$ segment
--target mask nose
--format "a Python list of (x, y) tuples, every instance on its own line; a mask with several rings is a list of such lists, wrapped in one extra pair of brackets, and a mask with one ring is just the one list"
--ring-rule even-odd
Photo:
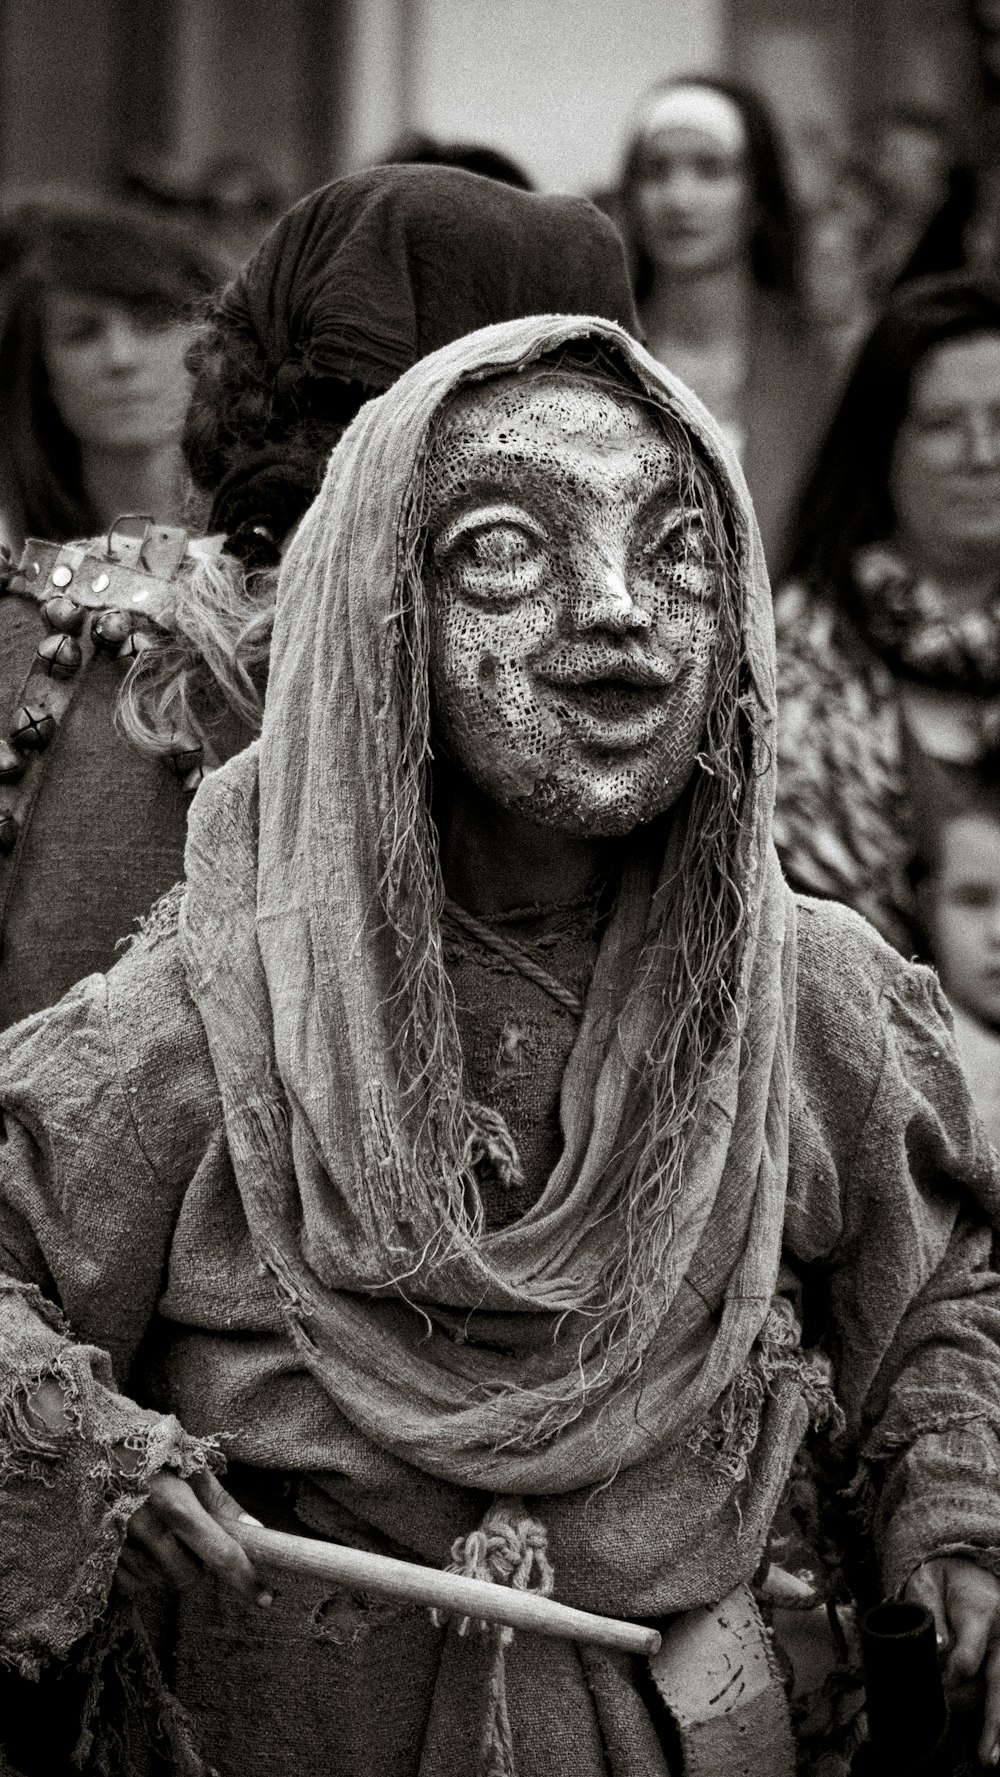
[(600, 630), (616, 634), (645, 633), (651, 628), (652, 616), (633, 600), (621, 563), (604, 562), (595, 573), (590, 574), (576, 601), (575, 618), (576, 628), (584, 633)]

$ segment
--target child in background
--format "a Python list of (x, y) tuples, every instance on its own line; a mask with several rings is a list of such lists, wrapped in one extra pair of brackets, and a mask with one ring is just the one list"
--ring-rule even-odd
[(1000, 1148), (1000, 809), (975, 806), (961, 810), (943, 822), (938, 834), (935, 859), (919, 891), (931, 953), (954, 1014), (957, 1046), (976, 1106), (993, 1144)]

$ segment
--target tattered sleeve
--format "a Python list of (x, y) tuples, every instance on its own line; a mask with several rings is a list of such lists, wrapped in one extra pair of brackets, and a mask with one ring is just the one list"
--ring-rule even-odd
[(995, 1156), (977, 1120), (955, 1051), (948, 1008), (931, 971), (894, 963), (876, 1005), (882, 1052), (866, 1102), (859, 1092), (852, 1109), (855, 1138), (838, 1166), (841, 1223), (830, 1278), (832, 1319), (837, 1345), (838, 1393), (856, 1438), (873, 1511), (874, 1540), (886, 1594), (897, 1592), (920, 1562), (944, 1553), (967, 1555), (1000, 1574), (1000, 1278), (997, 1243), (1000, 1226), (1000, 1187)]
[[(0, 1656), (29, 1674), (48, 1656), (63, 1657), (103, 1611), (129, 1518), (144, 1498), (148, 1477), (167, 1466), (187, 1475), (213, 1461), (209, 1444), (190, 1439), (173, 1417), (145, 1410), (120, 1393), (155, 1310), (177, 1206), (207, 1138), (212, 1113), (196, 1022), (186, 1001), (173, 944), (139, 945), (109, 977), (91, 977), (51, 1010), (4, 1034), (0, 1049)], [(44, 1433), (30, 1403), (41, 1381), (57, 1381), (68, 1411), (68, 1427), (56, 1437)]]

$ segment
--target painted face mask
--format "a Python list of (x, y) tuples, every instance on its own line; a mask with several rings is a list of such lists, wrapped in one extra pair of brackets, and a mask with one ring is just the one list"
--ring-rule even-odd
[(706, 515), (704, 476), (684, 435), (669, 439), (639, 403), (575, 370), (541, 369), (464, 393), (451, 405), (436, 435), (428, 464), (428, 580), (436, 735), (458, 767), (491, 799), (556, 829), (602, 835), (624, 834), (672, 806), (690, 777), (704, 731), (718, 622), (716, 571)]

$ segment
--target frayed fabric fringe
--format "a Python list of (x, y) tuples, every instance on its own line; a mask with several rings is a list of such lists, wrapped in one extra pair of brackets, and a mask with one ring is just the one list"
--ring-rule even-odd
[[(219, 1777), (202, 1756), (194, 1724), (179, 1702), (166, 1687), (147, 1634), (133, 1612), (111, 1612), (93, 1636), (80, 1662), (90, 1678), (78, 1740), (72, 1756), (74, 1765), (88, 1777), (148, 1777), (152, 1770), (170, 1771), (172, 1777)], [(107, 1694), (113, 1687), (117, 1694), (109, 1706)]]
[(183, 898), (185, 886), (183, 882), (178, 882), (161, 896), (138, 922), (136, 930), (119, 940), (116, 949), (126, 951), (140, 944), (152, 946), (175, 936), (178, 930), (181, 903)]
[(720, 1398), (710, 1424), (695, 1431), (687, 1447), (737, 1483), (746, 1478), (750, 1459), (758, 1440), (761, 1415), (766, 1399), (783, 1379), (793, 1381), (802, 1394), (813, 1429), (828, 1427), (834, 1432), (844, 1429), (844, 1416), (833, 1391), (830, 1365), (822, 1353), (801, 1351), (800, 1330), (791, 1303), (780, 1295), (773, 1302), (751, 1355)]

